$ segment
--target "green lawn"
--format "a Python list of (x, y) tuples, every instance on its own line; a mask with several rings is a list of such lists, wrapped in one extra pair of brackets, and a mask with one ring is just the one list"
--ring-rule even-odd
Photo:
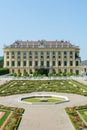
[(81, 109), (83, 110), (79, 110), (80, 115), (81, 115), (86, 122), (87, 122), (87, 115), (83, 112), (87, 112), (87, 109)]
[[(26, 98), (22, 100), (26, 102), (37, 103), (42, 102), (43, 99), (47, 100), (45, 101), (48, 102), (53, 103), (57, 103), (65, 100), (61, 98), (49, 97), (43, 97), (45, 98), (41, 97), (32, 97), (30, 98)], [(44, 100), (43, 102), (45, 102)]]
[(0, 110), (0, 112), (5, 112), (5, 113), (1, 119), (0, 120), (0, 126), (2, 126), (2, 125), (8, 116), (9, 116), (10, 112), (11, 111), (4, 110)]
[(19, 80), (13, 81), (15, 80), (11, 81), (3, 85), (1, 85), (0, 90), (0, 96), (4, 96), (16, 94), (28, 93), (35, 92), (40, 92), (44, 91), (49, 92), (57, 92), (72, 93), (84, 95), (87, 95), (87, 86), (79, 83), (73, 80)]

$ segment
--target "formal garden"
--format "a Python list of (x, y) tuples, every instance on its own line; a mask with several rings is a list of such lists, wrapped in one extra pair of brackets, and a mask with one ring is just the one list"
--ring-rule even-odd
[[(69, 93), (78, 94), (82, 95), (87, 96), (87, 86), (80, 83), (76, 81), (72, 80), (12, 80), (0, 86), (0, 96), (5, 96), (17, 94), (31, 93), (34, 92), (58, 92)], [(15, 108), (7, 107), (0, 105), (0, 115), (1, 113), (3, 116), (3, 112), (5, 113), (4, 116), (5, 116), (4, 118), (1, 122), (1, 127), (3, 123), (6, 119), (5, 118), (7, 118), (10, 112), (11, 113), (12, 111), (12, 114), (8, 121), (8, 122), (5, 126), (3, 130), (17, 130), (19, 124), (21, 120), (24, 109)], [(87, 126), (85, 122), (87, 122), (87, 105), (83, 106), (75, 107), (77, 106), (71, 107), (66, 108), (66, 112), (67, 112), (72, 122), (76, 129), (77, 130), (79, 130), (87, 127)], [(60, 99), (53, 99), (49, 97), (49, 99), (48, 100), (46, 96), (46, 100), (41, 100), (41, 98), (36, 97), (36, 100), (35, 98), (29, 99), (30, 98), (23, 99), (27, 102), (46, 102), (53, 102), (55, 103), (59, 101), (60, 103)]]
[(17, 130), (19, 125), (22, 118), (22, 114), (24, 113), (24, 109), (22, 108), (7, 107), (7, 106), (0, 105), (0, 130)]
[(80, 83), (76, 81), (72, 80), (14, 80), (10, 81), (5, 84), (1, 85), (0, 90), (0, 96), (4, 96), (18, 94), (28, 93), (35, 92), (44, 92), (42, 91), (51, 92), (56, 92), (71, 93), (78, 94), (82, 95), (87, 96), (87, 86)]

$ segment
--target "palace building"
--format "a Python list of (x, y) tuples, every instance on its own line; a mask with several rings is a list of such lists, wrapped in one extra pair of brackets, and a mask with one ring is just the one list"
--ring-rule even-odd
[(9, 46), (5, 46), (4, 49), (4, 67), (10, 68), (9, 69), (10, 73), (19, 73), (19, 72), (23, 74), (24, 72), (25, 71), (29, 73), (32, 71), (33, 72), (34, 72), (40, 68), (45, 68), (49, 71), (47, 72), (51, 72), (55, 71), (56, 73), (63, 72), (68, 73), (72, 73), (81, 74), (81, 59), (79, 55), (80, 49), (79, 47), (74, 45), (67, 41), (48, 41), (42, 40), (40, 41), (16, 41), (12, 44)]

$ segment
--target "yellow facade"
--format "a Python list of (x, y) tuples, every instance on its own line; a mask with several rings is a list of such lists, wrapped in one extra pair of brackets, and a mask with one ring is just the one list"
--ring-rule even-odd
[(28, 46), (26, 45), (25, 47), (21, 47), (21, 45), (19, 46), (13, 46), (5, 47), (4, 50), (4, 67), (10, 68), (9, 69), (11, 74), (12, 73), (16, 73), (21, 72), (23, 74), (26, 69), (26, 72), (30, 73), (30, 71), (34, 71), (40, 68), (46, 68), (50, 71), (49, 72), (55, 71), (57, 73), (61, 72), (70, 73), (76, 73), (81, 74), (81, 64), (79, 55), (79, 51), (80, 51), (79, 47), (74, 46), (70, 47), (66, 46), (68, 47), (61, 46), (61, 47), (56, 46), (52, 47), (51, 46), (47, 47), (41, 45), (37, 47), (32, 46)]

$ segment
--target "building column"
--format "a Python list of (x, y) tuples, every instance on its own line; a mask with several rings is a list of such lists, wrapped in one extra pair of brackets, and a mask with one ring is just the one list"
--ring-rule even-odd
[(50, 52), (50, 56), (49, 54), (50, 58), (49, 63), (50, 70), (49, 68), (49, 73), (52, 73), (53, 71), (52, 60), (53, 62), (52, 58), (53, 60), (52, 56), (52, 52)]
[(15, 52), (15, 67), (19, 66), (17, 64), (18, 59), (17, 58), (17, 52)]
[(41, 65), (40, 61), (41, 57), (40, 56), (40, 52), (38, 52), (38, 66), (40, 69), (40, 63)]
[(73, 67), (77, 66), (76, 65), (75, 63), (76, 61), (75, 56), (75, 52), (73, 52)]
[(46, 55), (47, 57), (46, 52), (44, 52), (44, 66), (46, 69), (47, 65), (46, 61), (47, 63), (47, 59)]
[(62, 50), (61, 53), (61, 66), (64, 67), (64, 55)]

